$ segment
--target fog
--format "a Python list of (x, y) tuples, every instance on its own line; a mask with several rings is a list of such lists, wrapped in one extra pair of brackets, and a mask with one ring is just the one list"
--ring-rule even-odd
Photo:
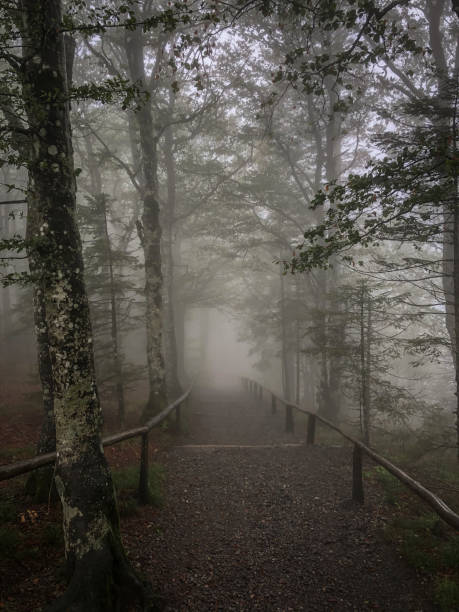
[(193, 364), (199, 365), (195, 375), (199, 384), (216, 389), (228, 390), (240, 387), (242, 377), (256, 377), (257, 372), (254, 366), (254, 359), (250, 357), (250, 344), (242, 339), (238, 327), (238, 321), (228, 313), (213, 309), (205, 311), (199, 311), (191, 313), (190, 322), (187, 340), (192, 346), (193, 342), (199, 342), (200, 325), (203, 321), (205, 326), (202, 362), (194, 361), (190, 355), (189, 362), (191, 368)]
[[(457, 42), (457, 19), (448, 2), (436, 17), (428, 9), (398, 6), (391, 12), (394, 34), (369, 32), (367, 44), (360, 43), (361, 14), (322, 28), (292, 5), (239, 13), (231, 3), (208, 14), (197, 13), (168, 27), (147, 2), (137, 8), (145, 22), (126, 37), (122, 20), (114, 29), (75, 31), (75, 49), (68, 67), (72, 148), (66, 161), (76, 169), (75, 219), (82, 243), (83, 267), (71, 264), (73, 277), (88, 297), (97, 388), (106, 420), (113, 429), (155, 414), (192, 384), (217, 390), (240, 389), (241, 377), (250, 377), (287, 399), (342, 424), (369, 443), (396, 444), (415, 432), (428, 450), (441, 448), (451, 460), (457, 443), (457, 295), (453, 229), (457, 197), (447, 160), (452, 158), (456, 86), (440, 65), (452, 66)], [(61, 334), (53, 328), (60, 291), (47, 276), (61, 280), (62, 269), (52, 272), (59, 250), (67, 254), (80, 249), (42, 247), (57, 234), (45, 217), (54, 199), (34, 209), (32, 184), (38, 183), (17, 137), (35, 122), (21, 76), (4, 72), (22, 129), (12, 126), (11, 109), (0, 103), (5, 139), (1, 169), (0, 234), (2, 248), (0, 302), (0, 410), (5, 416), (21, 410), (41, 421), (42, 391), (56, 375)], [(426, 142), (447, 142), (436, 158)], [(49, 141), (45, 154), (54, 157), (56, 145)], [(378, 44), (378, 36), (387, 37), (387, 48)], [(62, 334), (71, 340), (71, 326)]]
[[(122, 0), (9, 0), (0, 3), (0, 447), (3, 498), (0, 508), (0, 608), (11, 610), (93, 611), (148, 609), (232, 610), (459, 609), (459, 516), (446, 505), (459, 502), (459, 158), (458, 145), (459, 5), (457, 0), (336, 0)], [(402, 491), (401, 482), (428, 504), (428, 512)], [(401, 559), (402, 553), (416, 567), (410, 574)]]

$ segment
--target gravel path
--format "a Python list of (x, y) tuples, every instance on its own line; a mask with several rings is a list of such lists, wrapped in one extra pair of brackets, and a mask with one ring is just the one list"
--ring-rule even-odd
[(282, 434), (283, 414), (271, 415), (269, 406), (258, 406), (245, 393), (195, 392), (188, 433), (180, 439), (177, 446), (162, 453), (158, 459), (165, 466), (167, 474), (165, 504), (148, 528), (137, 534), (134, 520), (127, 544), (133, 551), (138, 564), (158, 587), (167, 611), (240, 611), (244, 610), (299, 611), (381, 610), (390, 612), (431, 611), (425, 585), (381, 539), (381, 512), (380, 493), (366, 486), (367, 501), (363, 509), (349, 502), (351, 487), (351, 452), (349, 448), (286, 446), (304, 440), (304, 431), (294, 436)]

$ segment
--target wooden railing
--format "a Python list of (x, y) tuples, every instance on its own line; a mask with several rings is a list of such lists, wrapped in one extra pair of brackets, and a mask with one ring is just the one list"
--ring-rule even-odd
[[(103, 438), (102, 442), (103, 446), (110, 446), (135, 437), (141, 437), (141, 451), (138, 495), (140, 503), (147, 503), (149, 496), (148, 484), (149, 458), (149, 433), (156, 426), (160, 424), (175, 410), (176, 427), (180, 431), (181, 421), (181, 408), (189, 398), (192, 390), (192, 384), (188, 390), (172, 403), (159, 413), (150, 419), (145, 425), (135, 428), (117, 433)], [(19, 475), (27, 473), (37, 469), (54, 463), (56, 459), (56, 453), (52, 452), (11, 464), (0, 466), (0, 481), (10, 479)]]
[(279, 403), (285, 406), (285, 431), (291, 434), (294, 430), (294, 410), (298, 411), (308, 415), (308, 420), (306, 438), (306, 445), (313, 445), (315, 441), (316, 423), (318, 421), (338, 433), (353, 444), (353, 467), (352, 500), (363, 504), (364, 496), (362, 462), (362, 455), (365, 454), (378, 464), (382, 466), (423, 500), (448, 524), (455, 529), (459, 529), (459, 515), (452, 510), (444, 501), (387, 459), (376, 452), (359, 440), (343, 431), (333, 423), (317, 414), (307, 410), (302, 407), (279, 396), (273, 392), (265, 388), (257, 382), (248, 378), (242, 378), (243, 387), (254, 396), (257, 400), (262, 401), (264, 393), (270, 396), (272, 414), (276, 413)]

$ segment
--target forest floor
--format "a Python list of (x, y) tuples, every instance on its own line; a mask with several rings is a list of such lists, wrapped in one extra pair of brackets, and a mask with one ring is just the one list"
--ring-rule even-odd
[[(305, 447), (305, 421), (296, 422), (296, 434), (284, 435), (282, 410), (273, 415), (267, 402), (260, 405), (244, 393), (197, 390), (184, 418), (184, 433), (172, 439), (161, 434), (152, 446), (153, 457), (165, 473), (162, 507), (138, 506), (122, 517), (123, 542), (136, 569), (151, 581), (166, 611), (316, 611), (367, 610), (427, 612), (434, 609), (429, 576), (408, 566), (395, 546), (384, 540), (383, 533), (394, 511), (384, 500), (384, 492), (373, 477), (366, 478), (364, 507), (351, 502), (352, 448), (340, 446), (319, 429), (317, 446)], [(12, 514), (3, 520), (17, 523), (20, 537), (10, 545), (11, 555), (0, 554), (0, 610), (11, 612), (38, 611), (64, 589), (58, 509), (30, 505), (17, 493)], [(112, 466), (119, 467), (138, 460), (138, 443), (115, 448), (109, 458)], [(4, 499), (12, 499), (11, 489), (3, 486)]]

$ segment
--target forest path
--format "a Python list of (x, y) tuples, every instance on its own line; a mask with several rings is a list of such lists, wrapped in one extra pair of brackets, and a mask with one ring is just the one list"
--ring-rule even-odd
[(145, 532), (128, 536), (126, 543), (143, 572), (148, 575), (165, 602), (165, 610), (216, 611), (262, 610), (267, 611), (338, 611), (342, 610), (431, 611), (426, 587), (416, 575), (381, 538), (381, 493), (370, 486), (366, 486), (367, 499), (364, 508), (351, 504), (351, 448), (294, 445), (306, 436), (283, 434), (283, 410), (272, 416), (268, 402), (261, 406), (245, 393), (196, 390), (189, 412), (188, 433), (177, 440), (177, 446), (162, 452), (157, 460), (165, 466), (167, 477), (164, 505)]

